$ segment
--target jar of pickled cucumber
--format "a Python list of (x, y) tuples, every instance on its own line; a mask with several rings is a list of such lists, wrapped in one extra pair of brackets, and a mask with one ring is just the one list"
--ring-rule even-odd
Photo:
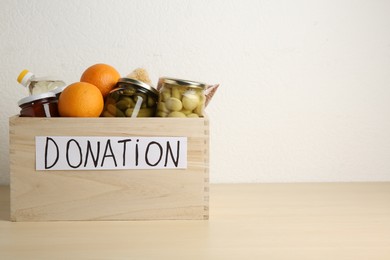
[(156, 116), (161, 117), (175, 117), (190, 118), (203, 117), (204, 113), (205, 101), (205, 96), (204, 92), (206, 84), (198, 82), (186, 80), (169, 78), (160, 78), (158, 83), (159, 95), (159, 100), (157, 106), (157, 111)]
[(103, 112), (101, 116), (108, 117), (151, 117), (155, 115), (157, 102), (158, 98), (158, 91), (151, 86), (141, 81), (133, 79), (127, 78), (120, 78), (116, 86), (109, 94), (106, 98)]

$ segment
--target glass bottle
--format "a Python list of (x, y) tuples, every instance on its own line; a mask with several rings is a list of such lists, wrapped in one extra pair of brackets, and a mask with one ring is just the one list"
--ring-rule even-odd
[(34, 95), (44, 93), (66, 85), (64, 81), (56, 79), (48, 78), (41, 78), (35, 77), (35, 75), (31, 72), (27, 70), (23, 70), (19, 75), (17, 79), (18, 82), (22, 85), (28, 89), (29, 95)]

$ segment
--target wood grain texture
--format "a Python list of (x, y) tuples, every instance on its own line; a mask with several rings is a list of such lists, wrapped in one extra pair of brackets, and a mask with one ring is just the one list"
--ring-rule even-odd
[(386, 260), (390, 259), (390, 183), (291, 183), (287, 184), (211, 184), (210, 221), (167, 220), (163, 221), (115, 221), (29, 222), (15, 223), (9, 221), (8, 187), (0, 187), (0, 259), (193, 259), (226, 259), (317, 260)]
[[(156, 118), (137, 118), (133, 119), (113, 118), (22, 118), (15, 116), (10, 119), (11, 217), (13, 221), (85, 220), (142, 220), (165, 219), (208, 219), (209, 127), (207, 118), (198, 119)], [(154, 170), (126, 170), (110, 171), (106, 170), (90, 171), (35, 171), (35, 139), (37, 135), (44, 136), (179, 136), (188, 136), (188, 169)]]

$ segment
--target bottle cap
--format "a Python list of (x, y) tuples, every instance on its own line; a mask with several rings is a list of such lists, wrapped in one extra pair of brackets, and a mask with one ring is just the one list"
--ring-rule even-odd
[(28, 84), (27, 84), (30, 79), (35, 75), (29, 71), (25, 69), (25, 70), (22, 71), (19, 75), (17, 79), (17, 83), (18, 82), (24, 86), (27, 87)]

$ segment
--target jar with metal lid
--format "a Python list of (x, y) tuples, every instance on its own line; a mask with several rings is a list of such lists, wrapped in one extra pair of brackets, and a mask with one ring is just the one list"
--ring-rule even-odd
[(206, 84), (194, 81), (170, 78), (160, 78), (158, 84), (158, 88), (160, 92), (159, 96), (159, 100), (157, 106), (157, 111), (156, 116), (161, 117), (174, 117), (191, 118), (202, 117), (204, 116), (205, 98), (204, 89), (205, 91)]
[(158, 97), (158, 91), (154, 88), (146, 83), (141, 81), (129, 78), (120, 78), (115, 88), (110, 92), (106, 98), (105, 103), (104, 110), (101, 116), (108, 117), (152, 117), (155, 115)]
[(21, 109), (20, 114), (21, 117), (59, 117), (58, 108), (58, 104), (57, 99), (55, 94), (51, 92), (47, 92), (41, 94), (31, 95), (22, 99), (18, 101), (18, 104)]

